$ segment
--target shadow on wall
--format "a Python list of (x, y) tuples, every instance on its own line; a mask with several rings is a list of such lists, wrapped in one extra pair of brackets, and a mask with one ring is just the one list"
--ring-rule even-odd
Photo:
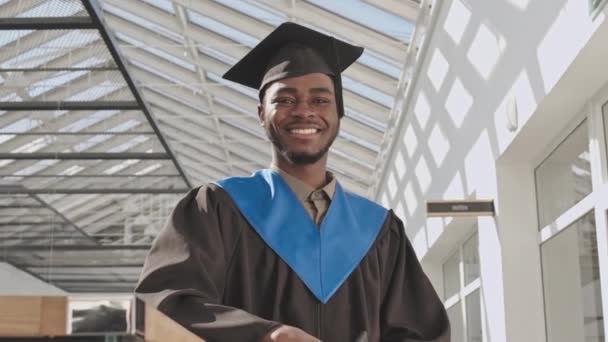
[[(496, 198), (496, 177), (495, 162), (509, 145), (513, 138), (534, 112), (539, 103), (552, 88), (586, 42), (603, 17), (591, 22), (586, 2), (567, 0), (557, 0), (550, 3), (525, 0), (509, 0), (497, 2), (478, 0), (452, 0), (444, 3), (417, 82), (399, 134), (394, 143), (390, 161), (384, 176), (384, 187), (377, 193), (382, 204), (393, 209), (405, 221), (409, 236), (414, 239), (419, 255), (427, 252), (419, 246), (429, 246), (433, 243), (424, 231), (427, 223), (424, 204), (427, 199)], [(519, 116), (518, 131), (509, 131), (505, 111), (508, 99), (516, 99)]]

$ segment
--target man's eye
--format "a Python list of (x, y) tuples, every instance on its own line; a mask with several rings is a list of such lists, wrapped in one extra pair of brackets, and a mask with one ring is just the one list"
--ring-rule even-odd
[(330, 103), (330, 100), (323, 98), (315, 98), (314, 100), (313, 98), (313, 103), (318, 104), (323, 104)]
[(275, 103), (282, 104), (290, 104), (294, 103), (294, 100), (289, 98), (278, 98), (274, 100)]

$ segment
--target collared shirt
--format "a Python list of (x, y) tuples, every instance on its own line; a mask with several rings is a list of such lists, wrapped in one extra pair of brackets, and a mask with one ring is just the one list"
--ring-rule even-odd
[(299, 201), (302, 205), (309, 216), (317, 226), (319, 226), (329, 207), (335, 191), (336, 185), (336, 180), (334, 176), (331, 172), (327, 172), (327, 182), (323, 187), (316, 189), (297, 178), (280, 169), (276, 166), (272, 164), (271, 168), (279, 174), (287, 184), (296, 196)]

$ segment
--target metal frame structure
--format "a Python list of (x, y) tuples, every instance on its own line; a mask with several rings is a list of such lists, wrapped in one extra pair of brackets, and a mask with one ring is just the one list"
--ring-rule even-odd
[[(412, 65), (419, 43), (417, 38), (410, 44), (415, 23), (427, 22), (419, 18), (421, 4), (416, 0), (345, 0), (328, 2), (305, 0), (0, 0), (0, 258), (68, 291), (122, 291), (133, 286), (148, 247), (180, 196), (193, 186), (232, 175), (245, 175), (270, 164), (270, 146), (256, 115), (257, 92), (220, 79), (224, 72), (281, 22), (291, 20), (365, 47), (365, 55), (344, 73), (346, 115), (341, 122), (341, 131), (330, 153), (329, 169), (335, 173), (345, 188), (364, 197), (370, 195), (384, 162), (382, 152), (397, 110), (395, 96), (402, 96), (409, 79), (403, 67)], [(359, 6), (360, 11), (336, 10), (335, 4), (343, 1), (346, 9)]]

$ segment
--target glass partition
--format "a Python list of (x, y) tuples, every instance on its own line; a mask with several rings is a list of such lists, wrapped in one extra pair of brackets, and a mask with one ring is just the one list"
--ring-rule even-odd
[(593, 210), (581, 218), (541, 246), (545, 307), (548, 341), (557, 342), (583, 341), (588, 342), (605, 342), (604, 334), (602, 300), (595, 220)]

